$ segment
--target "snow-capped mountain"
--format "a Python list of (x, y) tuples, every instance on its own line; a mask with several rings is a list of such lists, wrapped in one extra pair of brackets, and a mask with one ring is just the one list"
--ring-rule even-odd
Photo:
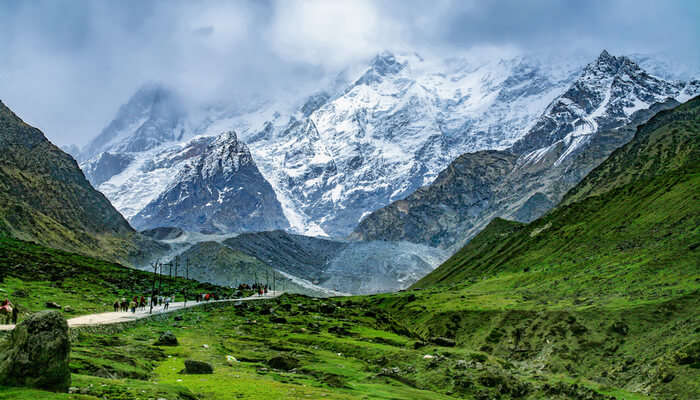
[(362, 221), (352, 236), (367, 240), (403, 240), (447, 248), (458, 248), (478, 232), (495, 216), (527, 221), (538, 217), (558, 203), (564, 194), (613, 151), (631, 139), (637, 125), (644, 122), (656, 112), (676, 105), (700, 93), (700, 82), (667, 81), (649, 74), (626, 57), (613, 57), (604, 50), (596, 61), (586, 66), (569, 88), (549, 104), (528, 133), (503, 152), (476, 152), (464, 154), (441, 173), (434, 183), (403, 199), (373, 213)]
[[(96, 140), (82, 152), (89, 159), (81, 165), (89, 179), (133, 223), (140, 224), (144, 215), (151, 215), (148, 227), (174, 222), (153, 215), (168, 215), (164, 208), (161, 213), (142, 212), (150, 202), (162, 197), (167, 189), (178, 186), (186, 160), (201, 143), (195, 138), (212, 136), (233, 128), (247, 145), (261, 174), (272, 186), (292, 231), (311, 235), (346, 236), (365, 216), (429, 183), (460, 154), (482, 150), (503, 150), (513, 147), (535, 160), (538, 150), (559, 142), (573, 153), (589, 133), (624, 121), (632, 112), (666, 96), (677, 97), (683, 83), (666, 81), (635, 70), (636, 64), (603, 54), (596, 64), (583, 68), (574, 63), (519, 56), (509, 57), (425, 59), (415, 54), (397, 54), (381, 53), (355, 75), (346, 72), (325, 89), (293, 101), (264, 100), (251, 101), (231, 100), (231, 105), (204, 106), (185, 112), (172, 91), (151, 85), (137, 92)], [(222, 207), (215, 200), (210, 207)]]
[(139, 229), (147, 229), (162, 226), (175, 226), (189, 230), (212, 233), (221, 233), (283, 229), (289, 226), (273, 189), (260, 173), (246, 145), (239, 141), (235, 133), (230, 131), (215, 137), (205, 137), (193, 139), (185, 151), (196, 153), (180, 166), (178, 174), (162, 193), (131, 218), (131, 224)]
[(185, 113), (181, 100), (176, 93), (161, 85), (151, 83), (144, 86), (133, 95), (129, 102), (120, 107), (115, 118), (103, 129), (101, 133), (84, 148), (80, 155), (80, 161), (89, 160), (103, 152), (118, 153), (137, 153), (147, 151), (167, 142), (181, 139), (184, 133)]
[(308, 234), (346, 236), (366, 214), (408, 194), (428, 183), (457, 156), (468, 151), (508, 147), (523, 135), (550, 101), (564, 91), (573, 78), (576, 67), (547, 66), (523, 57), (478, 60), (458, 59), (427, 61), (416, 55), (398, 56), (383, 52), (360, 75), (341, 92), (334, 94), (323, 93), (310, 99), (282, 126), (270, 123), (247, 140), (256, 161), (275, 189), (293, 227)]

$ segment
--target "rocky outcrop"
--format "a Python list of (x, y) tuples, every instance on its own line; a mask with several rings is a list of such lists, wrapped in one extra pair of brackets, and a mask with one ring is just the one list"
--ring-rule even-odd
[(144, 235), (157, 240), (169, 240), (176, 239), (182, 236), (185, 233), (182, 229), (174, 227), (160, 227), (146, 230), (140, 232)]
[(65, 392), (69, 388), (71, 381), (69, 364), (70, 342), (67, 322), (58, 311), (44, 311), (32, 315), (18, 325), (12, 332), (0, 351), (0, 385), (15, 386), (29, 386), (49, 390)]

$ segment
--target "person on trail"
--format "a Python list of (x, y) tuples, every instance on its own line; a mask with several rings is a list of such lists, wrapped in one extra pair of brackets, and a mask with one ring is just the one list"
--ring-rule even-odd
[(7, 298), (1, 303), (0, 304), (0, 314), (5, 315), (5, 324), (9, 324), (11, 320), (12, 314), (14, 308), (11, 302)]
[(117, 298), (117, 301), (116, 299), (113, 305), (114, 311), (114, 312), (118, 312), (120, 308), (120, 302)]
[(146, 305), (146, 301), (144, 296), (142, 295), (140, 299), (140, 306), (141, 310), (145, 310)]
[(169, 306), (171, 299), (170, 297), (166, 297), (164, 301), (164, 308), (162, 309), (166, 310), (170, 307)]
[(262, 296), (263, 295), (263, 291), (262, 287), (259, 287), (258, 292), (258, 296)]
[(210, 299), (210, 295), (208, 292), (207, 294), (205, 294), (204, 298), (206, 299), (204, 300), (208, 302)]
[(136, 311), (137, 304), (136, 301), (132, 300), (129, 305), (130, 308), (132, 313), (135, 313)]

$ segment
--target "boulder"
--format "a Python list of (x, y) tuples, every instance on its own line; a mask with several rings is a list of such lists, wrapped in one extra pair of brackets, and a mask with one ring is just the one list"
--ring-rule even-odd
[(62, 308), (61, 305), (60, 305), (55, 302), (46, 302), (45, 305), (46, 308), (55, 309), (60, 309)]
[(185, 369), (180, 373), (189, 374), (213, 374), (213, 367), (209, 364), (205, 362), (193, 360), (185, 360)]
[(75, 310), (70, 306), (66, 306), (63, 308), (64, 312), (69, 313), (71, 313)]
[(289, 371), (298, 367), (299, 365), (299, 360), (293, 357), (286, 355), (274, 357), (268, 360), (268, 365), (272, 368), (280, 370)]
[(177, 346), (178, 342), (176, 337), (172, 332), (168, 331), (164, 332), (153, 345), (158, 346)]
[(271, 318), (270, 317), (270, 322), (273, 323), (281, 324), (285, 324), (288, 322), (285, 317), (275, 316)]
[(32, 315), (18, 324), (0, 350), (0, 385), (13, 386), (26, 386), (55, 391), (66, 392), (71, 385), (71, 376), (69, 366), (70, 342), (67, 323), (63, 316), (58, 311), (43, 311)]

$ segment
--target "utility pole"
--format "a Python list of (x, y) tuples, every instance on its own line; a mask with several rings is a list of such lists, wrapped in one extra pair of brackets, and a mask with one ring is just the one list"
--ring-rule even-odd
[(185, 299), (184, 300), (184, 305), (186, 309), (187, 303), (187, 299), (188, 291), (187, 289), (190, 282), (189, 281), (189, 258), (186, 258), (185, 262), (186, 270), (186, 278), (187, 280), (186, 285), (184, 291), (184, 295)]
[(153, 302), (155, 295), (155, 291), (157, 275), (158, 261), (156, 261), (156, 262), (152, 264), (154, 269), (154, 273), (152, 287), (150, 303), (150, 307), (149, 314), (152, 314), (153, 306)]
[[(177, 293), (177, 273), (179, 262), (179, 256), (176, 256), (175, 261), (175, 273), (174, 278), (175, 276), (175, 281), (176, 285), (175, 286), (176, 288), (175, 293)], [(175, 300), (174, 295), (173, 297), (173, 303)]]

